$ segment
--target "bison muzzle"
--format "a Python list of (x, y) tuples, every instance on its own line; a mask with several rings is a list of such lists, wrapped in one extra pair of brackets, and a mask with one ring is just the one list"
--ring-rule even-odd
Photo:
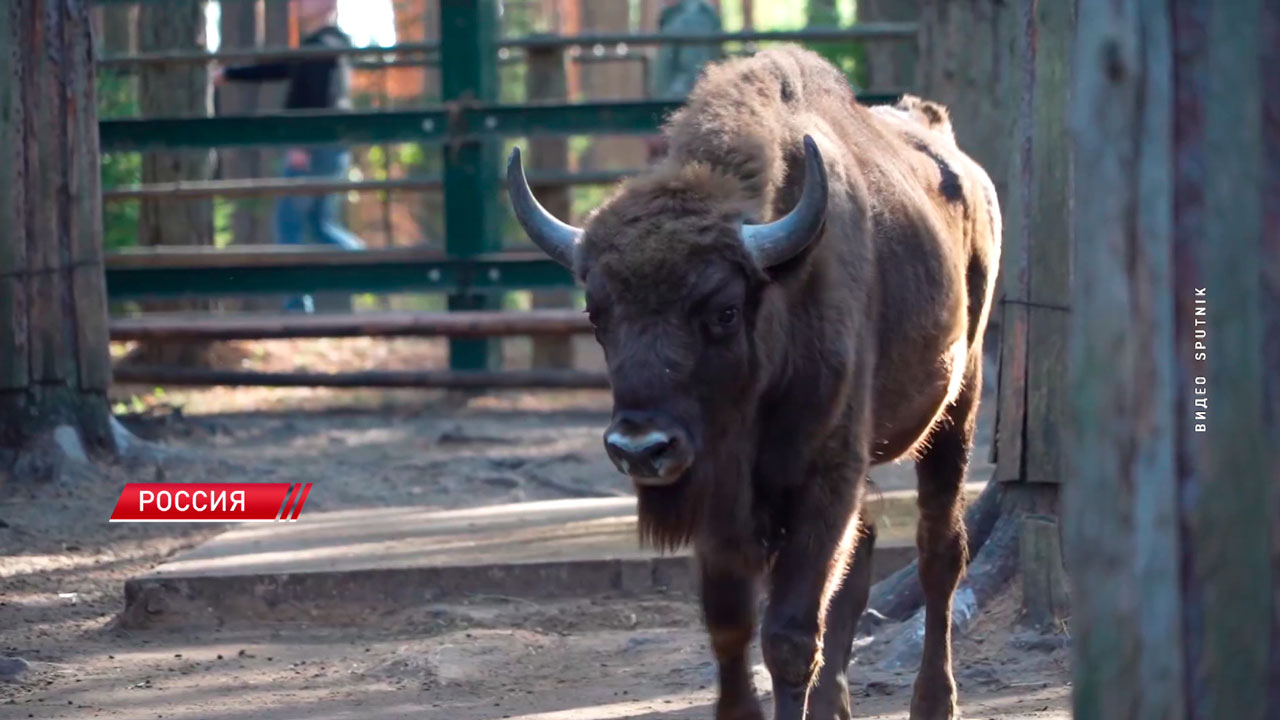
[(603, 434), (608, 457), (635, 482), (642, 541), (664, 550), (692, 544), (699, 567), (704, 617), (721, 675), (716, 718), (746, 720), (763, 717), (750, 680), (747, 649), (756, 625), (756, 587), (763, 582), (770, 596), (760, 635), (779, 720), (851, 718), (846, 675), (855, 627), (866, 605), (873, 529), (859, 521), (866, 476), (871, 465), (909, 457), (917, 466), (920, 518), (917, 538), (926, 610), (924, 651), (910, 709), (913, 720), (947, 720), (957, 715), (950, 649), (950, 602), (966, 561), (962, 493), (981, 388), (981, 348), (999, 254), (1000, 214), (990, 179), (955, 143), (944, 107), (910, 96), (893, 106), (863, 108), (839, 71), (810, 51), (786, 46), (709, 67), (684, 105), (663, 127), (669, 153), (657, 166), (625, 183), (578, 228), (550, 216), (532, 196), (516, 151), (507, 170), (511, 200), (520, 224), (542, 251), (572, 270), (586, 291), (588, 313), (606, 358), (614, 401), (613, 420)]

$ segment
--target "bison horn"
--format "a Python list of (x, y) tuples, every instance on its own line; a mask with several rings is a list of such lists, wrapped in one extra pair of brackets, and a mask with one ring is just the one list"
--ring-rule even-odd
[(515, 147), (509, 161), (507, 171), (508, 193), (517, 219), (532, 241), (550, 257), (567, 268), (573, 269), (575, 247), (582, 233), (580, 229), (560, 221), (551, 214), (536, 200), (530, 188), (522, 166), (520, 150)]
[(742, 226), (742, 239), (748, 251), (761, 267), (766, 268), (782, 263), (794, 257), (806, 248), (819, 234), (825, 222), (828, 194), (828, 182), (823, 160), (813, 139), (807, 134), (804, 138), (805, 170), (805, 179), (801, 196), (795, 207), (785, 216), (769, 223)]

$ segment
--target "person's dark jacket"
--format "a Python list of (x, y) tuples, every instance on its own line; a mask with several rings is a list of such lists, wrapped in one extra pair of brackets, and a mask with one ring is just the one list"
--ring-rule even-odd
[[(270, 63), (228, 68), (223, 72), (227, 81), (262, 81), (289, 80), (284, 108), (288, 110), (350, 108), (351, 74), (349, 56), (332, 57)], [(328, 47), (351, 47), (351, 38), (337, 27), (327, 26), (309, 35), (301, 41), (301, 48)]]

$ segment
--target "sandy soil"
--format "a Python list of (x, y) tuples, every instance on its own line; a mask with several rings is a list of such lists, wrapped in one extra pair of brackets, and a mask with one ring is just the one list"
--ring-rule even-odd
[[(316, 482), (308, 511), (397, 504), (455, 507), (565, 497), (629, 493), (598, 450), (608, 398), (599, 393), (511, 393), (463, 398), (443, 393), (325, 392), (299, 390), (217, 390), (163, 395), (121, 387), (121, 401), (142, 393), (138, 406), (151, 409), (127, 420), (133, 430), (170, 448), (165, 457), (67, 473), (56, 482), (38, 486), (0, 485), (0, 656), (22, 657), (31, 665), (14, 680), (0, 682), (0, 718), (395, 718), (564, 720), (709, 717), (715, 676), (693, 597), (589, 598), (571, 602), (536, 603), (508, 598), (476, 598), (469, 604), (437, 605), (340, 628), (298, 624), (129, 633), (115, 626), (123, 581), (222, 530), (208, 525), (109, 525), (106, 520), (124, 481), (162, 478), (168, 481), (264, 480)], [(1017, 630), (1017, 591), (1014, 587), (956, 646), (956, 666), (966, 718), (1067, 718), (1067, 653), (1056, 643)], [(913, 676), (875, 669), (881, 644), (867, 640), (850, 670), (858, 717), (905, 719)], [(914, 482), (908, 466), (878, 476), (882, 487)], [(756, 682), (765, 694), (769, 680), (761, 665)], [(255, 362), (280, 363), (261, 352)]]

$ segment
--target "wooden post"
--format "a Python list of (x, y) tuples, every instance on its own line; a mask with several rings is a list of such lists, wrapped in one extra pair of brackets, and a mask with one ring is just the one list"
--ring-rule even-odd
[[(1003, 11), (1010, 15), (1000, 20), (1011, 38), (1009, 68), (1022, 68), (1017, 73), (1005, 71), (997, 81), (1004, 83), (1002, 93), (1021, 100), (1011, 109), (1012, 121), (991, 117), (986, 121), (1004, 129), (1006, 154), (1010, 157), (1001, 205), (1005, 228), (1003, 248), (1000, 306), (994, 311), (1002, 316), (997, 434), (997, 480), (1008, 482), (1057, 484), (1064, 481), (1067, 470), (1064, 459), (1066, 398), (1063, 382), (1070, 286), (1071, 228), (1068, 209), (1072, 181), (1068, 138), (1064, 121), (1069, 94), (1069, 55), (1074, 23), (1074, 2), (1023, 1)], [(1009, 500), (1017, 501), (1017, 489)]]
[[(529, 102), (539, 101), (566, 100), (567, 91), (564, 53), (562, 47), (550, 46), (529, 47), (527, 55), (526, 98)], [(569, 169), (567, 139), (562, 137), (540, 137), (529, 140), (529, 166), (533, 170), (565, 172)], [(573, 366), (573, 338), (534, 338), (532, 365), (536, 368), (569, 368)], [(544, 187), (535, 190), (539, 201), (553, 214), (566, 222), (572, 222), (571, 195), (569, 187)], [(573, 290), (552, 290), (532, 292), (533, 307), (571, 307), (574, 297)]]
[(839, 13), (836, 0), (808, 0), (806, 7), (806, 25), (810, 27), (835, 27), (839, 25)]
[(1071, 186), (1069, 141), (1065, 122), (1069, 92), (1070, 55), (1074, 21), (1074, 0), (1036, 0), (1032, 5), (1035, 41), (1031, 98), (1031, 182), (1027, 188), (1029, 244), (1027, 296), (1006, 295), (1005, 302), (1026, 302), (1028, 316), (1025, 446), (1022, 480), (1032, 483), (1064, 483), (1067, 470), (1064, 457), (1066, 414), (1065, 358), (1070, 295), (1071, 221), (1069, 213)]
[[(916, 80), (917, 48), (915, 42), (905, 41), (873, 42), (865, 44), (865, 55), (868, 66), (866, 90), (877, 92), (896, 92), (911, 88)], [(916, 22), (920, 17), (920, 0), (859, 0), (857, 7), (858, 23), (883, 22)]]
[(96, 38), (98, 44), (105, 52), (122, 54), (135, 52), (137, 47), (137, 6), (121, 4), (98, 5), (96, 10), (100, 12), (102, 19), (100, 36)]
[[(634, 61), (587, 62), (579, 65), (583, 97), (590, 100), (631, 99), (645, 96), (643, 67)], [(648, 165), (648, 155), (644, 140), (637, 137), (592, 137), (590, 144), (579, 160), (582, 170), (636, 168)], [(580, 32), (627, 32), (630, 28), (630, 0), (580, 0)]]
[[(1002, 25), (1010, 37), (1000, 91), (1011, 99), (1009, 111), (999, 124), (1008, 139), (1005, 148), (1008, 156), (1006, 178), (993, 176), (1000, 199), (1004, 233), (1001, 252), (1000, 286), (997, 293), (999, 304), (992, 311), (993, 328), (987, 333), (999, 332), (999, 376), (994, 457), (997, 467), (995, 479), (1002, 482), (1015, 481), (1023, 477), (1024, 433), (1026, 418), (1027, 351), (1029, 280), (1030, 231), (1028, 191), (1032, 175), (1032, 86), (1034, 79), (1034, 52), (1031, 2), (1025, 0), (1008, 9)], [(927, 39), (922, 32), (921, 44)]]
[(1035, 629), (1047, 631), (1059, 631), (1070, 614), (1066, 572), (1063, 565), (1059, 535), (1059, 527), (1056, 516), (1028, 515), (1021, 517), (1019, 528), (1020, 573), (1022, 582), (1022, 607), (1025, 622)]
[(0, 46), (11, 50), (0, 54), (0, 400), (0, 471), (9, 472), (13, 452), (60, 425), (72, 426), (90, 448), (114, 451), (106, 393), (110, 377), (100, 206), (99, 156), (89, 4), (86, 0), (10, 0), (0, 7)]
[[(140, 114), (143, 118), (212, 115), (213, 95), (206, 65), (177, 64), (171, 66), (149, 65), (139, 70), (138, 78)], [(169, 245), (213, 246), (213, 202), (211, 198), (174, 200), (142, 200), (140, 208), (138, 244), (144, 246)], [(139, 51), (184, 50), (204, 49), (206, 44), (206, 22), (203, 2), (145, 3), (139, 6)], [(187, 181), (206, 181), (212, 178), (214, 150), (170, 151), (143, 153), (141, 180), (145, 183)], [(137, 347), (131, 356), (129, 362), (189, 365), (206, 362), (209, 347), (203, 344), (187, 345), (158, 344)], [(168, 311), (210, 306), (207, 302), (188, 302), (147, 302), (147, 310)]]
[[(171, 66), (149, 65), (139, 69), (140, 111), (143, 117), (208, 116), (212, 111), (212, 90), (206, 66), (195, 64), (176, 64)], [(205, 198), (179, 201), (142, 202), (139, 240), (141, 245), (213, 245), (212, 203)], [(195, 2), (147, 3), (140, 6), (139, 23), (139, 50), (144, 52), (168, 50), (204, 50), (206, 25), (203, 4)], [(143, 182), (148, 183), (211, 179), (212, 150), (177, 152), (171, 151), (148, 153), (143, 160)]]
[(1280, 461), (1276, 457), (1280, 327), (1280, 226), (1273, 200), (1280, 176), (1280, 116), (1272, 68), (1280, 17), (1274, 3), (1200, 0), (1081, 0), (1072, 119), (1077, 177), (1073, 210), (1077, 240), (1070, 350), (1074, 477), (1064, 490), (1066, 542), (1074, 584), (1075, 718), (1262, 719), (1280, 712), (1274, 680), (1280, 672), (1276, 586), (1280, 530)]
[[(250, 48), (263, 45), (264, 39), (264, 0), (222, 0), (220, 26), (221, 47), (227, 49)], [(232, 217), (232, 241), (238, 244), (271, 244), (275, 238), (271, 199), (263, 198), (237, 199)], [(270, 165), (261, 149), (225, 148), (217, 150), (219, 177), (225, 179), (276, 176), (276, 169)], [(277, 110), (279, 106), (264, 103), (268, 88), (258, 83), (228, 83), (217, 90), (218, 113), (226, 115), (250, 114), (265, 109)]]

